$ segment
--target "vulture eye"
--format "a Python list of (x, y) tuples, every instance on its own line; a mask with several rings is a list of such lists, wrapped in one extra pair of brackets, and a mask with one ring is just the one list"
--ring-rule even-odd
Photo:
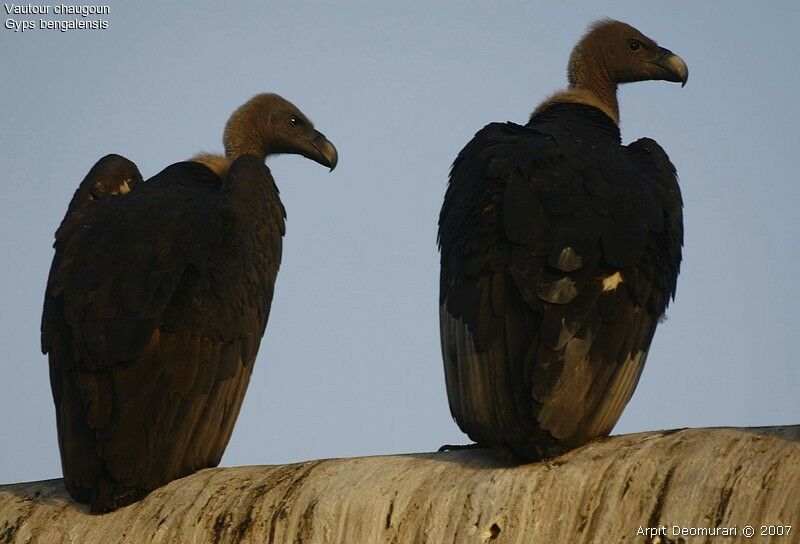
[(641, 44), (638, 40), (632, 39), (628, 41), (628, 46), (631, 51), (637, 51), (641, 48)]
[(298, 126), (302, 124), (302, 120), (298, 117), (294, 116), (292, 116), (290, 120), (291, 124), (294, 126)]

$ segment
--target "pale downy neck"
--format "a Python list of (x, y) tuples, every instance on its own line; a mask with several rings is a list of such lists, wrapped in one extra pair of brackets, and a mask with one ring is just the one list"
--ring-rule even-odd
[(246, 154), (254, 155), (263, 162), (269, 154), (262, 131), (254, 120), (260, 112), (252, 100), (235, 111), (226, 124), (223, 137), (225, 155), (203, 152), (192, 157), (190, 161), (202, 163), (221, 177), (225, 176), (231, 164), (240, 157)]
[(613, 80), (601, 55), (594, 54), (589, 62), (585, 61), (587, 51), (594, 51), (588, 43), (581, 42), (572, 53), (568, 68), (568, 75), (569, 85), (567, 89), (557, 92), (549, 97), (537, 107), (532, 116), (557, 103), (569, 102), (582, 104), (594, 107), (602, 111), (618, 125), (620, 120), (617, 93), (617, 84)]

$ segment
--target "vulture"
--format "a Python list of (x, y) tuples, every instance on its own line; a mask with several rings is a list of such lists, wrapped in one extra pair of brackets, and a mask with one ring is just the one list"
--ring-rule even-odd
[(337, 150), (297, 107), (276, 94), (259, 94), (234, 111), (224, 130), (224, 156), (205, 153), (171, 165), (145, 182), (134, 163), (116, 154), (100, 158), (79, 186), (55, 235), (55, 252), (45, 293), (41, 331), (42, 350), (48, 357), (64, 482), (71, 496), (96, 513), (110, 511), (136, 501), (170, 481), (219, 463), (238, 415), (269, 314), (285, 230), (285, 212), (265, 157), (279, 153), (296, 153), (332, 169), (337, 163)]
[(689, 73), (685, 61), (626, 23), (604, 19), (594, 24), (574, 48), (568, 63), (568, 88), (546, 99), (536, 108), (526, 125), (492, 122), (479, 131), (454, 160), (439, 219), (440, 277), (440, 335), (450, 412), (461, 429), (480, 447), (491, 447), (518, 461), (534, 461), (554, 456), (611, 432), (637, 385), (657, 326), (675, 292), (683, 246), (682, 201), (675, 169), (664, 150), (652, 139), (644, 138), (622, 146), (616, 88), (623, 83), (652, 80), (686, 83)]

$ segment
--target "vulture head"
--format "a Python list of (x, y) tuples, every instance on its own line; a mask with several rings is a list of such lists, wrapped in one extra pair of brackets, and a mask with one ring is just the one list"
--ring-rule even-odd
[(299, 154), (333, 170), (338, 162), (338, 155), (335, 147), (324, 135), (315, 129), (313, 123), (294, 105), (277, 94), (264, 93), (255, 96), (237, 109), (231, 116), (226, 125), (223, 139), (225, 150), (224, 157), (206, 153), (197, 154), (192, 160), (203, 163), (220, 175), (224, 174), (230, 164), (242, 155), (251, 154), (264, 161), (268, 155), (281, 154)]
[(591, 76), (607, 78), (610, 83), (617, 84), (649, 80), (663, 80), (685, 84), (688, 79), (688, 69), (684, 61), (669, 50), (662, 47), (633, 27), (623, 22), (611, 20), (603, 20), (594, 24), (573, 50), (569, 61), (568, 75), (571, 86), (590, 82)]
[(539, 106), (534, 114), (555, 103), (572, 102), (590, 105), (601, 109), (618, 124), (619, 114), (616, 92), (618, 84), (650, 80), (661, 80), (685, 84), (688, 79), (688, 67), (681, 58), (628, 24), (618, 21), (605, 19), (595, 23), (573, 49), (568, 66), (569, 89), (555, 94)]

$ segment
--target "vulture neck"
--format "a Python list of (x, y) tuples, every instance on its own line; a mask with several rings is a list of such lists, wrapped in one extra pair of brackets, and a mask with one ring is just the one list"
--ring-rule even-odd
[[(572, 53), (568, 68), (569, 87), (565, 90), (556, 93), (543, 102), (536, 110), (533, 115), (556, 103), (577, 103), (594, 107), (602, 111), (618, 125), (619, 121), (619, 109), (617, 95), (617, 85), (602, 55), (598, 52), (601, 48), (587, 43), (581, 42)], [(594, 53), (587, 55), (587, 50)]]
[(619, 125), (619, 109), (617, 95), (617, 85), (603, 68), (595, 64), (595, 69), (590, 70), (586, 69), (578, 70), (574, 73), (570, 73), (570, 86), (566, 92), (584, 96), (596, 107), (610, 116), (615, 123)]
[(254, 155), (263, 162), (268, 154), (261, 151), (236, 151), (227, 149), (225, 156), (219, 154), (207, 153), (199, 153), (191, 158), (189, 161), (201, 163), (210, 169), (221, 178), (225, 177), (232, 163), (240, 157), (247, 154)]
[(232, 163), (239, 158), (245, 155), (252, 155), (259, 159), (263, 163), (267, 156), (274, 153), (265, 142), (231, 142), (225, 141), (225, 156), (228, 161)]
[(596, 90), (572, 85), (567, 89), (556, 93), (548, 98), (538, 106), (532, 115), (532, 118), (547, 109), (557, 104), (580, 104), (593, 107), (601, 111), (617, 125), (619, 125), (619, 111), (616, 92), (616, 84), (599, 92)]
[(243, 155), (253, 155), (263, 162), (271, 152), (270, 147), (258, 119), (263, 116), (262, 110), (251, 100), (233, 113), (226, 124), (223, 136), (223, 141), (225, 152), (224, 156), (219, 154), (201, 153), (194, 156), (189, 160), (203, 164), (222, 178), (225, 177), (231, 164)]

